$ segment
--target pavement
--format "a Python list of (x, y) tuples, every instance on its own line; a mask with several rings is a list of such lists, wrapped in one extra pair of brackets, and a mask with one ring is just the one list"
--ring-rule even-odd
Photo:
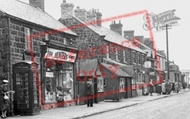
[(168, 97), (185, 93), (190, 91), (190, 89), (185, 89), (187, 90), (182, 90), (178, 93), (172, 93), (169, 95), (158, 95), (155, 93), (153, 93), (153, 96), (141, 96), (132, 98), (124, 99), (118, 102), (108, 101), (110, 102), (105, 102), (103, 101), (98, 103), (94, 103), (93, 107), (88, 107), (85, 105), (78, 105), (67, 107), (60, 107), (53, 109), (46, 110), (42, 110), (39, 115), (29, 116), (20, 116), (8, 117), (11, 119), (20, 119), (24, 118), (33, 119), (81, 119), (85, 117), (93, 116), (94, 115), (99, 114), (124, 108), (140, 104), (145, 103), (151, 101), (157, 100)]

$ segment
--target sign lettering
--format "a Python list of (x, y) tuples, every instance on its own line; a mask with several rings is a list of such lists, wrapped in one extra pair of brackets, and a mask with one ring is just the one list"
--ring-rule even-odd
[(143, 24), (143, 28), (148, 31), (150, 29), (156, 29), (158, 31), (163, 30), (165, 28), (166, 24), (169, 26), (174, 26), (178, 24), (178, 20), (180, 20), (180, 18), (174, 15), (176, 14), (174, 12), (177, 10), (173, 9), (175, 10), (170, 10), (159, 14), (157, 15), (153, 14), (153, 13), (146, 15), (144, 15), (144, 20), (147, 21)]
[(54, 60), (63, 61), (66, 62), (64, 61), (69, 62), (75, 62), (76, 57), (76, 53), (74, 53), (66, 51), (59, 50), (50, 48), (49, 49), (48, 47), (47, 52), (45, 55), (45, 59)]

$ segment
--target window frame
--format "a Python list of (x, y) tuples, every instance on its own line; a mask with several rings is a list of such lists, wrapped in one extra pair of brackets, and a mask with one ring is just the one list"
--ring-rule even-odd
[(123, 62), (126, 63), (127, 63), (126, 58), (127, 60), (126, 56), (126, 52), (127, 51), (123, 50)]
[[(33, 50), (33, 40), (31, 36), (31, 32), (32, 32), (31, 28), (30, 28), (26, 26), (24, 27), (24, 34), (25, 34), (25, 49), (27, 49), (27, 50)], [(29, 46), (29, 45), (31, 45)], [(31, 47), (30, 46), (31, 46)]]

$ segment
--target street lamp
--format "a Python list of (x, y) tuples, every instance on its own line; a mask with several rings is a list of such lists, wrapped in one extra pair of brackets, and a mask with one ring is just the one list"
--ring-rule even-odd
[[(46, 35), (45, 36), (45, 40), (43, 40), (43, 41), (40, 45), (40, 68), (41, 72), (40, 70), (41, 74), (40, 77), (41, 81), (41, 85), (42, 89), (41, 87), (42, 92), (44, 92), (43, 89), (43, 84), (45, 80), (45, 74), (44, 67), (45, 61), (44, 57), (47, 51), (47, 49), (49, 45), (50, 40), (48, 39)], [(44, 104), (44, 98), (42, 98), (46, 96), (42, 93), (41, 96), (41, 103)]]
[(167, 76), (169, 82), (170, 79), (170, 75), (169, 68), (169, 52), (168, 39), (168, 24), (166, 24), (166, 42), (167, 56), (167, 70), (168, 78)]

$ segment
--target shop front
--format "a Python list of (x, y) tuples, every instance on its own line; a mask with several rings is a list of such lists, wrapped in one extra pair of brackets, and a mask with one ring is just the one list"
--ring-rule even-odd
[(70, 106), (75, 104), (76, 103), (72, 100), (75, 98), (74, 95), (74, 85), (75, 81), (74, 77), (74, 65), (76, 58), (77, 53), (75, 52), (70, 52), (69, 50), (63, 49), (47, 48), (47, 53), (45, 54), (44, 65), (44, 69), (42, 73), (43, 77), (42, 82), (42, 97), (41, 97), (43, 108), (46, 109), (62, 106)]
[(99, 63), (97, 59), (85, 59), (87, 60), (77, 62), (77, 71), (76, 75), (77, 79), (76, 92), (78, 103), (80, 105), (86, 104), (86, 97), (86, 83), (90, 81), (92, 81), (91, 82), (93, 86), (93, 90), (94, 94), (93, 95), (94, 103), (97, 103), (104, 100), (104, 78), (100, 70)]
[[(131, 90), (131, 76), (122, 70), (118, 65), (114, 65), (103, 63), (101, 63), (101, 71), (105, 81), (104, 92), (104, 100), (106, 101), (108, 100), (119, 101), (129, 96), (130, 98), (131, 93), (129, 93)], [(129, 79), (129, 83), (128, 81)]]

